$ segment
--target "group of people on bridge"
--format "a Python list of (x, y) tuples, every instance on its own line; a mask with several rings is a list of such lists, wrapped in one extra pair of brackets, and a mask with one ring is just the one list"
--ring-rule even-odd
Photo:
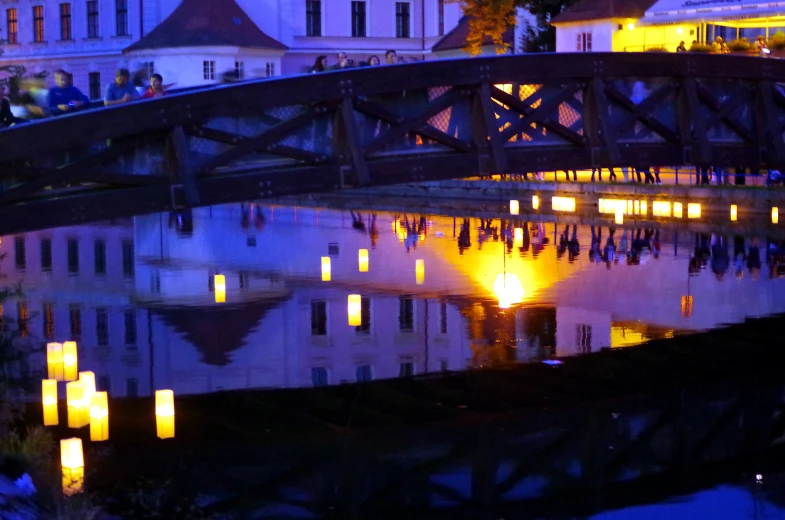
[(72, 83), (72, 76), (61, 69), (54, 73), (55, 86), (47, 90), (41, 80), (25, 80), (20, 83), (18, 91), (10, 98), (3, 98), (0, 110), (0, 127), (9, 127), (28, 121), (67, 114), (95, 107), (118, 105), (142, 99), (150, 99), (168, 95), (161, 74), (151, 74), (148, 88), (137, 88), (130, 83), (131, 75), (129, 71), (121, 68), (117, 70), (114, 82), (107, 86), (102, 101), (92, 101)]

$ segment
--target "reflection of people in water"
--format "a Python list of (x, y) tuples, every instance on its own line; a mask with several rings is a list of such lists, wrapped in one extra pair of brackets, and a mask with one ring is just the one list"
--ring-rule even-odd
[(616, 247), (614, 239), (615, 228), (609, 228), (609, 236), (606, 242), (602, 257), (607, 269), (611, 269), (611, 264), (619, 262), (616, 258)]
[(257, 204), (251, 203), (247, 205), (243, 203), (241, 206), (242, 229), (249, 229), (251, 219), (253, 219), (256, 229), (261, 230), (264, 226), (265, 222), (265, 218), (260, 207)]
[(725, 237), (718, 235), (712, 235), (711, 242), (711, 268), (714, 273), (717, 280), (720, 281), (724, 279), (724, 276), (728, 269), (730, 264), (729, 246)]
[(371, 228), (370, 232), (371, 244), (372, 248), (375, 249), (378, 241), (379, 233), (377, 222), (377, 215), (375, 212), (371, 214)]
[(601, 260), (601, 255), (600, 251), (602, 239), (602, 229), (600, 226), (598, 230), (596, 230), (595, 226), (591, 226), (591, 236), (592, 234), (590, 250), (588, 252), (590, 263), (599, 263)]
[(362, 217), (359, 211), (356, 214), (353, 210), (349, 210), (352, 218), (352, 227), (357, 230), (364, 233), (366, 231), (366, 227), (362, 219)]
[(745, 260), (746, 260), (745, 247), (745, 239), (741, 236), (734, 236), (734, 250), (733, 257), (734, 261), (735, 273), (737, 279), (741, 279), (743, 276)]
[(757, 239), (754, 239), (748, 250), (747, 259), (747, 267), (753, 280), (758, 280), (761, 266), (761, 261), (759, 243)]
[(458, 243), (459, 253), (462, 255), (465, 250), (471, 247), (470, 228), (470, 219), (464, 219), (459, 232), (458, 239)]

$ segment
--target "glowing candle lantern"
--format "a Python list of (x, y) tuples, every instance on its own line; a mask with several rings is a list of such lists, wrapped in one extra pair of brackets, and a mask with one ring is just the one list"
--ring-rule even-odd
[(673, 217), (676, 218), (682, 218), (683, 216), (683, 204), (680, 202), (674, 202), (673, 205)]
[(92, 397), (90, 407), (90, 437), (92, 441), (106, 441), (108, 438), (108, 401), (107, 392), (95, 392)]
[(517, 200), (510, 200), (509, 206), (511, 215), (518, 215), (519, 213), (519, 201)]
[(627, 215), (633, 214), (633, 201), (631, 200), (627, 200), (627, 205), (626, 214), (629, 214)]
[(701, 205), (698, 203), (688, 203), (687, 212), (688, 218), (692, 219), (701, 217)]
[(653, 216), (658, 217), (671, 217), (671, 206), (670, 202), (666, 201), (654, 201), (652, 204), (652, 210)]
[(416, 285), (420, 285), (424, 284), (424, 259), (417, 259), (415, 268), (416, 272)]
[(63, 345), (60, 343), (47, 343), (47, 358), (48, 378), (58, 381), (64, 381), (63, 349)]
[(538, 195), (533, 195), (532, 198), (532, 207), (534, 210), (538, 210), (540, 201)]
[(640, 201), (636, 200), (634, 201), (633, 202), (633, 214), (635, 215), (639, 215), (640, 213)]
[(358, 258), (359, 272), (368, 272), (369, 259), (368, 256), (368, 249), (359, 249)]
[(778, 224), (778, 207), (772, 207), (771, 214), (771, 220), (773, 224)]
[(66, 384), (68, 428), (80, 428), (89, 424), (89, 403), (85, 401), (85, 386), (83, 381), (73, 381)]
[(515, 247), (519, 248), (523, 246), (523, 229), (521, 228), (515, 228), (514, 231), (514, 247)]
[(331, 281), (331, 261), (330, 257), (321, 257), (321, 269), (322, 281), (328, 282)]
[(624, 221), (624, 213), (622, 209), (617, 207), (615, 215), (615, 224), (620, 225), (622, 225)]
[(348, 304), (347, 308), (348, 312), (348, 320), (349, 326), (360, 326), (362, 322), (361, 315), (361, 296), (357, 294), (352, 294), (348, 296)]
[(225, 275), (221, 274), (215, 274), (214, 277), (214, 281), (215, 303), (225, 303), (226, 299), (226, 282)]
[(173, 391), (169, 389), (165, 390), (157, 390), (155, 396), (155, 407), (157, 430), (157, 436), (162, 439), (173, 438), (175, 434), (175, 424), (174, 420), (175, 416)]
[(93, 395), (96, 392), (95, 377), (94, 373), (90, 371), (84, 372), (79, 372), (79, 376), (78, 380), (83, 382), (84, 386), (84, 399), (85, 403), (89, 406)]
[(645, 217), (648, 213), (648, 206), (647, 201), (643, 200), (641, 201), (640, 202), (640, 214)]
[(77, 379), (78, 369), (78, 363), (77, 344), (73, 341), (68, 341), (63, 343), (63, 363), (64, 381), (74, 381)]
[(42, 381), (42, 394), (43, 416), (44, 425), (49, 426), (58, 425), (59, 420), (58, 415), (58, 396), (57, 381), (54, 379), (46, 379)]
[(83, 492), (84, 476), (84, 460), (82, 446), (82, 440), (78, 438), (71, 438), (69, 439), (62, 439), (60, 442), (61, 453), (62, 483), (63, 493), (68, 496)]
[(563, 197), (553, 196), (552, 199), (552, 209), (555, 211), (574, 212), (576, 207), (575, 202), (575, 198), (569, 197)]
[(730, 220), (734, 222), (737, 221), (737, 205), (734, 204), (730, 206)]

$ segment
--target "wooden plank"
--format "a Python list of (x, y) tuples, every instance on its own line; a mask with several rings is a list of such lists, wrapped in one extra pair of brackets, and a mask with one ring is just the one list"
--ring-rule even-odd
[(472, 125), (479, 124), (483, 131), (487, 140), (490, 154), (491, 166), (495, 173), (501, 174), (508, 173), (508, 166), (504, 146), (505, 141), (501, 138), (494, 108), (494, 103), (491, 97), (491, 91), (488, 83), (483, 83), (475, 93), (477, 116), (472, 118)]
[(360, 138), (354, 114), (353, 102), (351, 98), (345, 98), (341, 104), (341, 115), (344, 143), (347, 147), (351, 158), (351, 162), (359, 185), (366, 186), (372, 184)]
[(541, 104), (515, 124), (505, 130), (501, 135), (502, 141), (506, 142), (514, 135), (524, 132), (533, 123), (543, 124), (544, 119), (551, 121), (550, 116), (551, 112), (555, 110), (568, 98), (574, 95), (578, 89), (578, 85), (563, 86), (561, 90), (551, 97), (547, 99), (543, 96)]
[(172, 131), (171, 136), (174, 155), (176, 163), (176, 171), (184, 189), (186, 202), (190, 206), (198, 205), (200, 200), (198, 190), (194, 180), (196, 176), (191, 162), (187, 139), (182, 126), (177, 126)]
[[(516, 97), (509, 94), (494, 86), (492, 87), (491, 94), (494, 99), (510, 107), (522, 115), (526, 116), (535, 111), (527, 100), (522, 101)], [(539, 125), (547, 130), (560, 136), (577, 145), (585, 145), (585, 139), (578, 133), (550, 119), (544, 119)], [(522, 131), (534, 139), (534, 135), (540, 133), (528, 128)], [(535, 98), (534, 101), (540, 98), (535, 95), (533, 95), (526, 99)]]
[(605, 91), (605, 85), (603, 80), (599, 76), (595, 76), (592, 81), (591, 85), (594, 102), (593, 108), (595, 112), (604, 143), (611, 161), (614, 166), (621, 166), (621, 158), (617, 141), (617, 137), (610, 123), (609, 106)]

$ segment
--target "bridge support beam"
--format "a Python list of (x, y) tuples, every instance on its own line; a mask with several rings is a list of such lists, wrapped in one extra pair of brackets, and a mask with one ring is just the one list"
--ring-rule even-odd
[(479, 154), (489, 157), (488, 166), (492, 170), (488, 173), (501, 174), (508, 173), (508, 163), (502, 140), (497, 123), (489, 84), (483, 82), (475, 92), (472, 104), (471, 121), (471, 127), (473, 131), (473, 140)]
[(187, 139), (182, 126), (178, 126), (173, 128), (170, 134), (169, 139), (170, 144), (168, 161), (166, 161), (170, 169), (170, 174), (176, 175), (179, 179), (181, 184), (172, 186), (172, 204), (173, 208), (177, 205), (175, 202), (175, 192), (180, 186), (184, 191), (185, 201), (188, 206), (194, 206), (199, 204), (200, 199), (196, 183), (196, 178), (193, 166), (190, 161), (190, 157)]

